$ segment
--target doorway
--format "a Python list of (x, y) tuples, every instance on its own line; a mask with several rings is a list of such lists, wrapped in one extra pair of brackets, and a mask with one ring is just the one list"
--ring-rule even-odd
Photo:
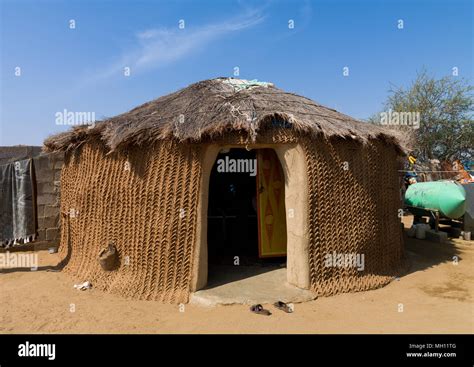
[(285, 199), (285, 180), (283, 171), (277, 155), (273, 149), (260, 149), (248, 150), (240, 148), (221, 149), (218, 154), (210, 174), (207, 219), (208, 277), (208, 286), (215, 286), (254, 276), (286, 266), (286, 251), (287, 245)]
[[(211, 144), (205, 147), (202, 157), (202, 172), (200, 186), (200, 198), (198, 207), (197, 228), (190, 289), (196, 302), (212, 304), (253, 300), (260, 301), (271, 298), (275, 301), (287, 295), (286, 299), (293, 301), (301, 297), (299, 291), (306, 291), (310, 288), (309, 239), (309, 193), (305, 151), (301, 144), (258, 144), (248, 145), (245, 150), (241, 145), (225, 145)], [(218, 221), (223, 218), (208, 219), (209, 214), (217, 211), (220, 198), (215, 189), (216, 173), (212, 174), (219, 159), (229, 153), (235, 151), (250, 154), (250, 158), (258, 158), (258, 151), (269, 149), (275, 152), (284, 174), (284, 207), (287, 211), (286, 220), (286, 258), (258, 257), (258, 218), (250, 218), (249, 226), (255, 228), (255, 219), (257, 219), (256, 229), (257, 239), (250, 236), (250, 230), (246, 234), (249, 241), (236, 248), (244, 251), (247, 243), (248, 256), (240, 257), (240, 264), (271, 264), (281, 266), (277, 269), (278, 277), (267, 278), (276, 272), (266, 272), (260, 275), (254, 276), (244, 274), (246, 269), (256, 270), (256, 267), (234, 265), (235, 254), (222, 240), (231, 236), (228, 231), (225, 237), (222, 233), (223, 223)], [(216, 272), (220, 261), (232, 271), (228, 274)], [(255, 188), (254, 195), (257, 191), (256, 177), (251, 175)], [(266, 267), (260, 267), (260, 271), (267, 271)], [(209, 251), (214, 254), (208, 256)], [(231, 218), (226, 221), (236, 220)]]

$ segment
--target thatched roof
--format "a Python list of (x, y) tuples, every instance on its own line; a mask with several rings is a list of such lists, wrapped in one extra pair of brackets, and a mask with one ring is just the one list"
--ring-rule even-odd
[(173, 138), (183, 141), (199, 142), (204, 137), (215, 138), (229, 131), (241, 131), (248, 135), (250, 141), (255, 141), (263, 125), (276, 119), (290, 123), (290, 128), (300, 132), (332, 138), (356, 139), (364, 143), (372, 139), (381, 139), (403, 150), (400, 140), (392, 130), (360, 121), (321, 105), (307, 98), (281, 90), (268, 83), (257, 83), (228, 78), (217, 78), (196, 83), (178, 91), (141, 105), (126, 113), (96, 123), (94, 127), (86, 126), (77, 126), (68, 131), (54, 135), (46, 139), (44, 143), (46, 151), (67, 151), (75, 149), (91, 138), (100, 138), (111, 151), (119, 150), (131, 145), (145, 145), (161, 139)]

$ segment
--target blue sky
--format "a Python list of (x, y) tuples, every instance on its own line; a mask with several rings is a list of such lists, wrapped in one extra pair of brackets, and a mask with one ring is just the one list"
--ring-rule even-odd
[[(277, 87), (310, 97), (318, 102), (355, 117), (364, 119), (381, 110), (390, 85), (407, 86), (423, 67), (438, 77), (451, 74), (453, 66), (459, 68), (459, 76), (473, 81), (473, 1), (454, 0), (446, 1), (367, 1), (243, 1), (219, 0), (205, 1), (95, 1), (1, 0), (0, 48), (1, 54), (0, 145), (32, 144), (39, 146), (48, 135), (70, 128), (56, 125), (55, 114), (60, 111), (94, 112), (97, 120), (125, 112), (138, 105), (200, 80), (221, 76), (233, 76), (235, 66), (240, 69), (240, 78), (274, 82)], [(124, 76), (124, 67), (130, 67), (131, 76)], [(21, 76), (15, 76), (15, 67), (21, 67)], [(71, 18), (76, 22), (76, 29), (69, 28)], [(343, 76), (344, 66), (349, 67), (349, 76)], [(398, 19), (403, 19), (403, 29), (398, 29)], [(289, 28), (289, 20), (294, 20), (294, 29)], [(179, 28), (180, 20), (184, 20), (184, 29)]]

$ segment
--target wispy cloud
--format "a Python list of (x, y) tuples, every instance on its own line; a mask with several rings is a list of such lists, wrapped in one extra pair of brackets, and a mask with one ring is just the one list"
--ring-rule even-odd
[(257, 10), (250, 10), (241, 16), (224, 20), (222, 22), (204, 25), (199, 27), (185, 26), (183, 30), (178, 27), (171, 29), (167, 28), (149, 29), (139, 32), (134, 35), (134, 41), (132, 46), (119, 57), (119, 61), (106, 67), (89, 78), (89, 81), (96, 81), (117, 75), (121, 75), (125, 67), (129, 67), (133, 74), (140, 73), (164, 66), (184, 58), (194, 52), (201, 50), (205, 47), (230, 33), (244, 30), (252, 27), (262, 22), (265, 17)]

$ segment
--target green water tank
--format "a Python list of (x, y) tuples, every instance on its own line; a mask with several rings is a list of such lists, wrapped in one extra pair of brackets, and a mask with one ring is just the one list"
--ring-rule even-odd
[[(438, 210), (442, 216), (453, 219), (457, 219), (464, 215), (466, 208), (466, 193), (462, 185), (453, 181), (435, 181), (431, 182), (422, 182), (414, 184), (408, 187), (405, 196), (405, 205), (425, 209)], [(410, 210), (416, 215), (422, 215), (422, 213), (416, 213), (416, 210)]]

